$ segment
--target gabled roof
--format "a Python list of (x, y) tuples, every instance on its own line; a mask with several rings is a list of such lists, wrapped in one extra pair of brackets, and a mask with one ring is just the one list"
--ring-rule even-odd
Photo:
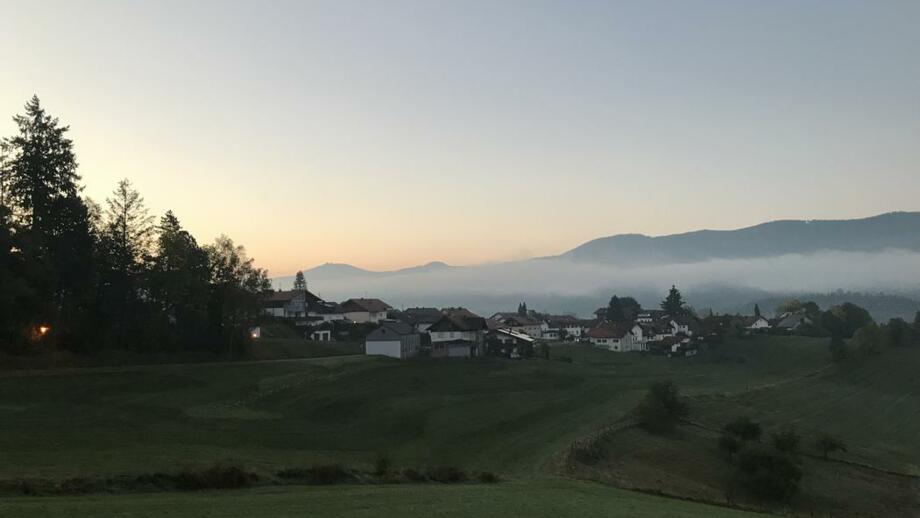
[(502, 334), (509, 337), (514, 338), (514, 339), (531, 343), (535, 342), (535, 339), (529, 335), (508, 329), (496, 329), (492, 332), (499, 334)]
[(491, 317), (492, 320), (496, 320), (509, 326), (527, 326), (542, 325), (539, 320), (529, 316), (523, 316), (516, 313), (497, 313)]
[(415, 308), (408, 308), (402, 312), (403, 318), (404, 321), (412, 324), (431, 324), (437, 322), (443, 315), (439, 309), (432, 307), (417, 307)]
[(449, 307), (447, 308), (443, 308), (441, 311), (443, 315), (454, 316), (471, 317), (482, 318), (468, 309), (463, 307)]
[(366, 341), (377, 341), (400, 340), (403, 336), (415, 334), (414, 330), (410, 325), (399, 322), (384, 322), (376, 329), (367, 335)]
[(627, 322), (606, 322), (591, 329), (586, 333), (589, 338), (622, 338), (631, 332), (635, 324)]
[(488, 326), (485, 319), (477, 316), (449, 315), (445, 315), (428, 328), (428, 332), (434, 332), (457, 331), (474, 331), (487, 330)]
[(351, 298), (341, 304), (341, 305), (344, 312), (383, 312), (393, 308), (380, 299), (372, 298)]
[(262, 304), (269, 307), (281, 307), (286, 304), (290, 303), (296, 299), (302, 296), (306, 304), (322, 303), (322, 300), (308, 290), (281, 290), (277, 291), (267, 291), (262, 294)]

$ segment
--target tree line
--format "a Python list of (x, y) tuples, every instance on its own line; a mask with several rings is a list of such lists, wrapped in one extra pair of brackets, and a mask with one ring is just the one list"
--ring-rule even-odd
[(238, 352), (248, 339), (248, 327), (259, 311), (259, 294), (271, 287), (265, 270), (255, 267), (243, 248), (224, 235), (209, 245), (200, 245), (170, 210), (156, 220), (145, 206), (144, 199), (128, 180), (121, 180), (102, 206), (82, 194), (81, 178), (68, 127), (46, 112), (36, 96), (25, 105), (25, 113), (13, 117), (18, 132), (0, 142), (0, 352), (15, 355), (52, 346), (87, 355), (106, 348), (148, 352), (195, 350), (229, 353)]

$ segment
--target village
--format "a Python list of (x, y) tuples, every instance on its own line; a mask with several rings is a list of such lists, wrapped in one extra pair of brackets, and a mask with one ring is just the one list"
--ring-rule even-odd
[[(728, 334), (741, 335), (772, 332), (790, 333), (809, 322), (805, 312), (787, 312), (772, 320), (764, 317), (756, 305), (754, 315), (698, 315), (685, 304), (678, 289), (673, 286), (658, 309), (644, 309), (631, 297), (612, 297), (608, 306), (598, 308), (590, 318), (544, 313), (529, 309), (523, 301), (514, 312), (497, 312), (485, 318), (463, 307), (413, 307), (399, 310), (379, 298), (351, 298), (340, 303), (326, 301), (308, 290), (301, 278), (293, 290), (269, 291), (262, 299), (262, 316), (295, 328), (304, 339), (316, 341), (361, 341), (364, 345), (364, 353), (402, 359), (423, 356), (437, 358), (468, 358), (480, 356), (497, 356), (515, 359), (533, 356), (540, 346), (562, 343), (581, 343), (618, 353), (639, 353), (673, 357), (692, 357), (708, 343)], [(262, 327), (253, 327), (251, 337), (257, 341), (262, 335)]]

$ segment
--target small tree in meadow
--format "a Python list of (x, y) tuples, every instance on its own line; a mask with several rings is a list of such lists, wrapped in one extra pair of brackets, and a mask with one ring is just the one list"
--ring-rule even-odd
[(792, 454), (797, 454), (801, 440), (801, 436), (796, 431), (794, 427), (790, 425), (783, 428), (780, 432), (772, 434), (771, 438), (774, 448), (781, 452)]
[(742, 441), (759, 441), (762, 434), (761, 426), (746, 416), (741, 416), (728, 423), (723, 428), (723, 433), (735, 436)]
[(726, 452), (730, 460), (735, 454), (742, 449), (743, 444), (741, 440), (735, 436), (731, 434), (723, 432), (719, 439), (719, 448)]
[(815, 446), (822, 454), (824, 459), (829, 459), (829, 454), (838, 451), (846, 452), (847, 450), (846, 445), (839, 439), (826, 433), (822, 433), (815, 441)]
[(636, 409), (636, 413), (638, 417), (640, 426), (652, 433), (665, 433), (673, 430), (679, 420), (688, 414), (688, 406), (682, 399), (676, 386), (671, 380), (654, 383)]

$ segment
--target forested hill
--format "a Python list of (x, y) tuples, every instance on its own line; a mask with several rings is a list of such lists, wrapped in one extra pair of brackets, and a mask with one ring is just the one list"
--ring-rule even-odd
[(638, 265), (683, 263), (704, 261), (712, 259), (730, 259), (768, 257), (790, 254), (809, 254), (821, 251), (873, 252), (886, 249), (920, 250), (920, 212), (893, 212), (867, 218), (846, 220), (788, 220), (769, 222), (741, 229), (724, 231), (706, 230), (656, 237), (634, 234), (626, 234), (594, 239), (565, 253), (560, 256), (578, 262), (620, 265)]

